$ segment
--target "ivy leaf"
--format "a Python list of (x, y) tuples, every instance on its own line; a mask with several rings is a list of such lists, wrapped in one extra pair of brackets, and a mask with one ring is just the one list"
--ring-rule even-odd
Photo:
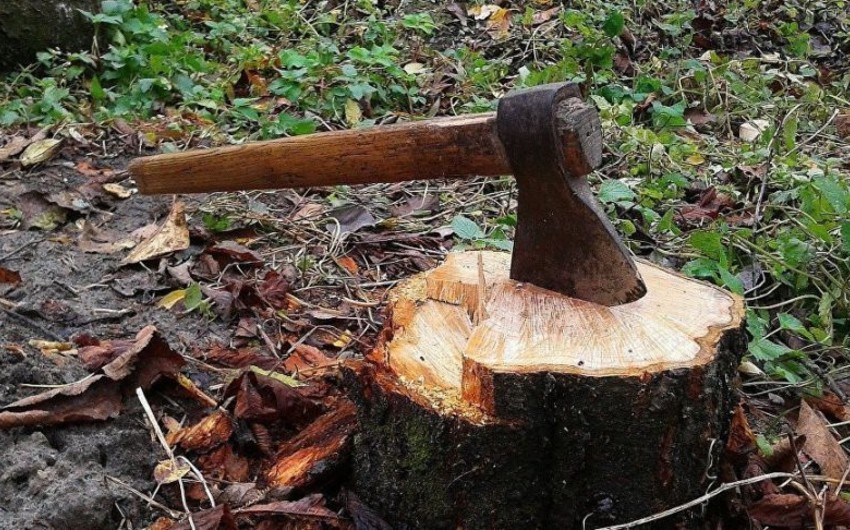
[(619, 180), (608, 180), (603, 182), (599, 189), (598, 196), (599, 200), (604, 203), (615, 203), (625, 201), (633, 201), (636, 197), (635, 193), (627, 186)]
[(484, 232), (475, 222), (468, 218), (461, 215), (456, 215), (452, 221), (451, 226), (455, 234), (460, 238), (464, 240), (476, 240), (484, 237)]
[(691, 246), (706, 256), (722, 264), (726, 262), (726, 257), (725, 248), (720, 234), (716, 232), (706, 231), (692, 232), (689, 238), (689, 242)]

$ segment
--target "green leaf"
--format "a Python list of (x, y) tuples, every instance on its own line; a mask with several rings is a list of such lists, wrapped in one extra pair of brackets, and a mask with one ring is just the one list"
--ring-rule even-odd
[(733, 292), (740, 295), (744, 295), (744, 287), (742, 281), (725, 267), (718, 267), (718, 272), (724, 285)]
[(104, 100), (106, 97), (106, 93), (101, 84), (97, 76), (93, 76), (90, 83), (90, 93), (93, 99), (98, 102)]
[(624, 31), (625, 21), (623, 14), (619, 11), (611, 11), (603, 24), (602, 29), (607, 36), (612, 38), (618, 36)]
[(689, 239), (689, 244), (704, 255), (722, 264), (726, 263), (726, 257), (725, 248), (723, 244), (721, 236), (718, 232), (708, 231), (698, 231), (690, 234)]
[(200, 288), (200, 285), (196, 283), (192, 283), (189, 287), (185, 289), (185, 294), (183, 299), (183, 303), (187, 311), (192, 311), (198, 308), (203, 300), (203, 294)]
[(763, 434), (758, 434), (756, 437), (756, 444), (759, 451), (763, 456), (768, 457), (772, 456), (773, 452), (774, 452), (772, 446), (764, 436)]
[(829, 203), (833, 210), (839, 214), (845, 214), (848, 210), (848, 203), (850, 203), (850, 194), (848, 194), (847, 186), (846, 182), (839, 182), (835, 178), (825, 177), (813, 179), (812, 183)]
[(598, 198), (602, 203), (615, 203), (625, 201), (633, 201), (636, 197), (635, 193), (625, 184), (618, 180), (608, 180), (603, 182), (599, 189)]
[(846, 221), (841, 224), (840, 229), (841, 236), (842, 240), (842, 247), (846, 253), (850, 254), (850, 221)]
[(474, 240), (483, 238), (485, 234), (479, 226), (473, 221), (468, 218), (461, 215), (456, 215), (452, 221), (451, 226), (456, 236), (464, 240)]
[(763, 361), (776, 360), (794, 351), (790, 348), (783, 344), (777, 343), (767, 339), (763, 339), (751, 342), (749, 346), (749, 352), (755, 359)]

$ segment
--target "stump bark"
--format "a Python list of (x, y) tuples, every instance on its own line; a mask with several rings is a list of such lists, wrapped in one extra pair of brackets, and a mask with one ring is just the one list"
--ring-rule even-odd
[(97, 12), (100, 5), (99, 0), (5, 0), (0, 3), (0, 72), (8, 72), (20, 66), (25, 66), (35, 61), (37, 52), (46, 51), (57, 47), (66, 51), (83, 51), (91, 48), (95, 28), (78, 10)]
[[(737, 362), (745, 349), (743, 301), (720, 289), (643, 262), (637, 264), (649, 292), (637, 301), (613, 307), (596, 305), (508, 279), (510, 256), (499, 252), (468, 252), (450, 255), (444, 265), (400, 284), (391, 294), (390, 314), (381, 345), (359, 375), (357, 396), (360, 430), (354, 442), (354, 488), (363, 500), (380, 511), (396, 528), (583, 528), (628, 521), (680, 504), (705, 492), (728, 430)], [(654, 527), (691, 526), (699, 519), (699, 513), (690, 513)]]

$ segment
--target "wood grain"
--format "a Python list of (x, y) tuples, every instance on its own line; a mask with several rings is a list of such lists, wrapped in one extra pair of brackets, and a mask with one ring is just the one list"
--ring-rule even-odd
[[(495, 112), (475, 115), (441, 118), (401, 124), (322, 133), (240, 145), (142, 157), (131, 162), (129, 169), (142, 194), (189, 193), (259, 189), (275, 189), (466, 177), (509, 175), (512, 170), (497, 133)], [(567, 162), (574, 177), (586, 175), (601, 158), (601, 144), (589, 143), (571, 133), (562, 135), (564, 153), (570, 153)], [(577, 103), (576, 116), (562, 115), (557, 119), (564, 122), (564, 130), (575, 131), (569, 123), (578, 119), (599, 122), (595, 109), (589, 104)]]

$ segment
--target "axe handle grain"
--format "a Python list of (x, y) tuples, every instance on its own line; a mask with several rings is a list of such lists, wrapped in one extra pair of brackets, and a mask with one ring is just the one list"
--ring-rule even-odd
[(143, 194), (184, 193), (290, 188), (403, 181), (480, 175), (487, 176), (510, 174), (511, 170), (496, 131), (495, 112), (468, 116), (434, 119), (403, 124), (322, 133), (240, 145), (157, 155), (136, 159), (128, 167)]
[[(189, 193), (310, 187), (479, 176), (511, 175), (512, 170), (497, 131), (495, 112), (368, 128), (328, 132), (232, 146), (145, 157), (134, 160), (128, 168), (143, 194)], [(576, 98), (569, 98), (555, 116), (565, 169), (574, 177), (584, 176), (600, 163), (602, 151), (598, 114), (593, 106)]]

